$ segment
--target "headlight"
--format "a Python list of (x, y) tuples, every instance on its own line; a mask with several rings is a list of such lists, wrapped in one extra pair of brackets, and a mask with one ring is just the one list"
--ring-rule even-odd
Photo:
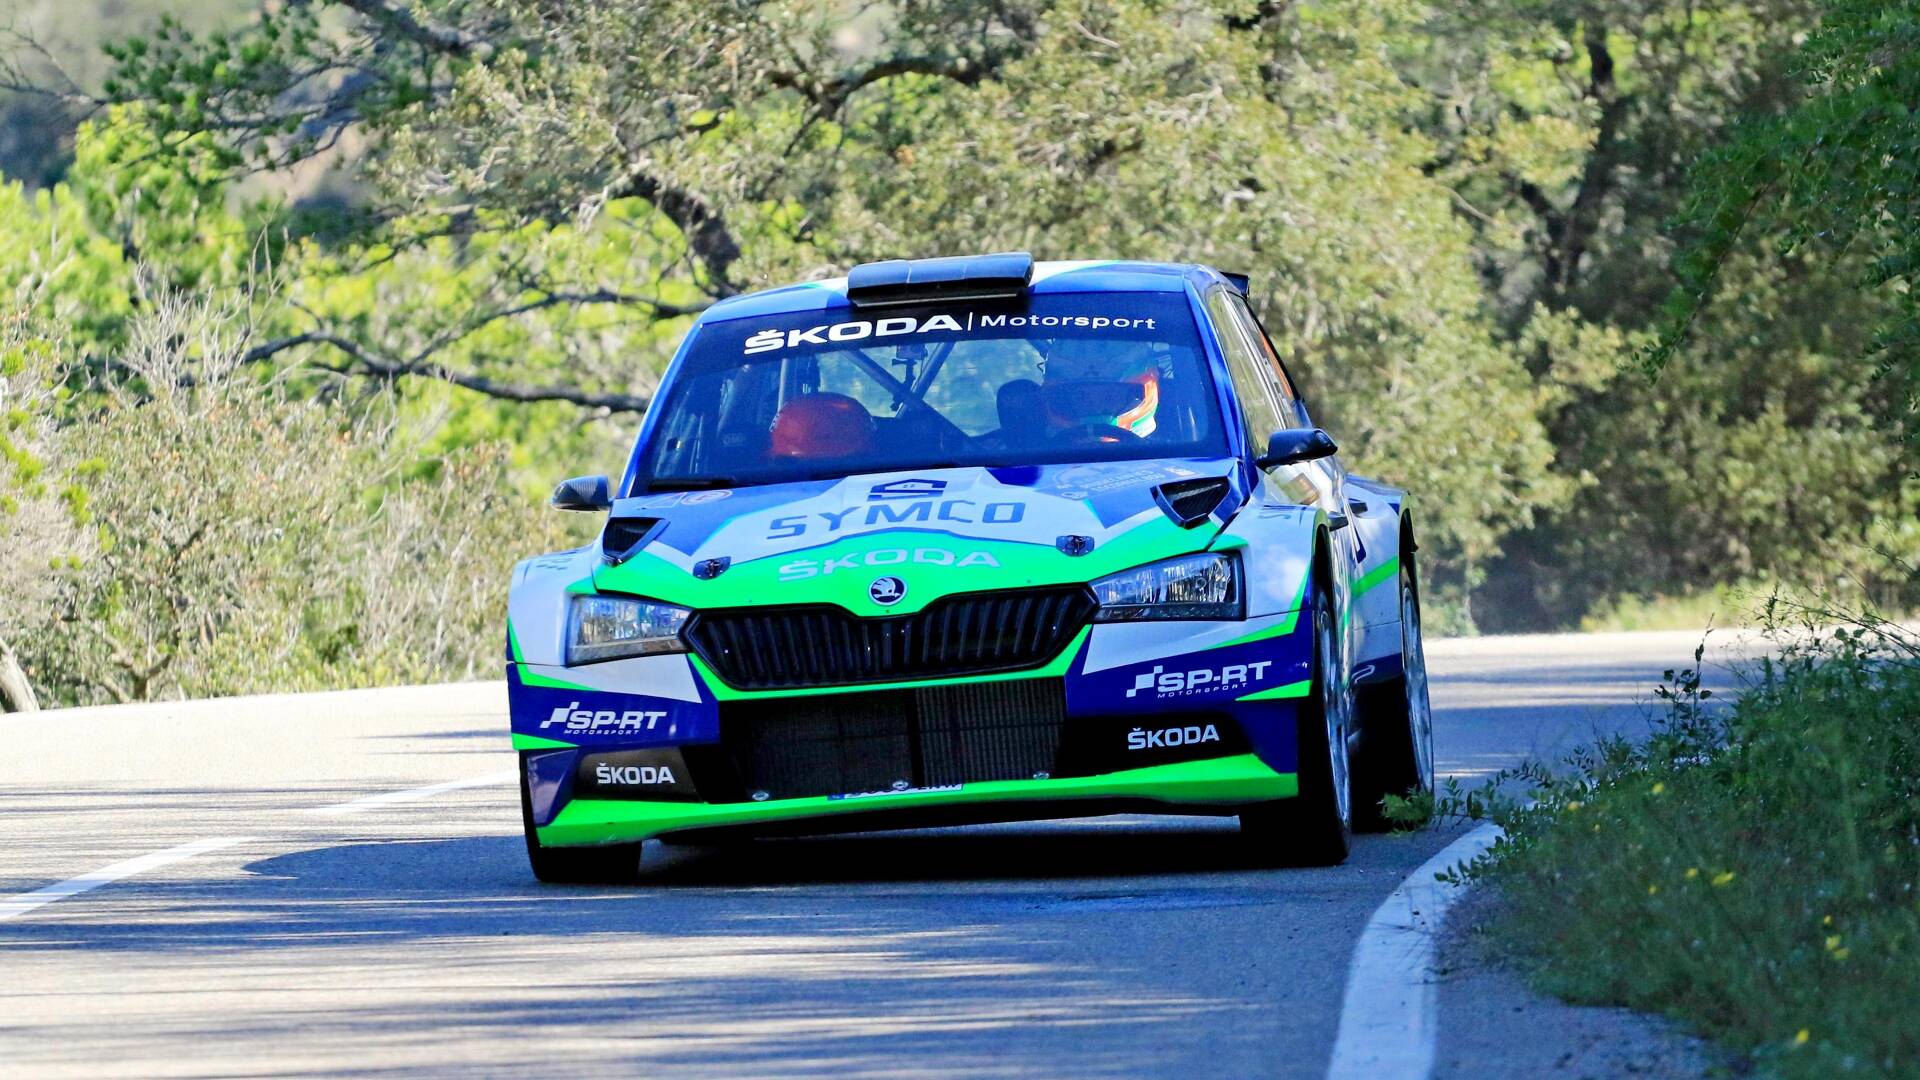
[(579, 595), (574, 598), (569, 621), (567, 663), (573, 665), (636, 656), (687, 651), (679, 635), (691, 612), (682, 607), (623, 597), (600, 595)]
[(1234, 555), (1205, 553), (1168, 560), (1113, 574), (1090, 584), (1101, 606), (1094, 616), (1095, 621), (1108, 622), (1165, 619), (1237, 619), (1245, 617), (1238, 560)]

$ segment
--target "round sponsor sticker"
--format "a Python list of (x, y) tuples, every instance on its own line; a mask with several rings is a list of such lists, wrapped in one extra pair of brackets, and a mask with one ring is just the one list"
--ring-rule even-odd
[(700, 491), (687, 493), (682, 500), (682, 505), (697, 505), (715, 502), (726, 499), (734, 493), (730, 490), (721, 489), (717, 490)]

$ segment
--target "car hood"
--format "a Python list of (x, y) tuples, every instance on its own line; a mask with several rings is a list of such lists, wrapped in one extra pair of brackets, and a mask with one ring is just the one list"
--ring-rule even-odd
[[(1201, 458), (993, 468), (963, 468), (862, 474), (840, 479), (721, 490), (660, 493), (617, 501), (612, 519), (657, 521), (647, 542), (618, 564), (600, 563), (592, 581), (598, 590), (631, 593), (699, 608), (773, 604), (832, 603), (864, 615), (906, 614), (947, 593), (1083, 582), (1135, 565), (1205, 549), (1223, 527), (1218, 514), (1183, 528), (1156, 501), (1155, 488), (1186, 478), (1235, 477), (1234, 460)], [(1069, 555), (1065, 537), (1085, 537), (1092, 549)], [(1223, 514), (1239, 503), (1237, 490), (1223, 504)]]

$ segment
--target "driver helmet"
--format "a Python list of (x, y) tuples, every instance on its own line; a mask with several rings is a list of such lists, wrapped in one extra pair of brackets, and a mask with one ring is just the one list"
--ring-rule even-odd
[(771, 427), (769, 454), (776, 459), (802, 459), (839, 458), (867, 452), (872, 446), (876, 429), (872, 417), (858, 401), (845, 395), (820, 392), (794, 397), (780, 408)]
[(1152, 342), (1091, 338), (1067, 338), (1056, 341), (1046, 354), (1044, 396), (1050, 421), (1059, 427), (1108, 426), (1120, 428), (1142, 438), (1155, 432), (1161, 389), (1161, 348)]

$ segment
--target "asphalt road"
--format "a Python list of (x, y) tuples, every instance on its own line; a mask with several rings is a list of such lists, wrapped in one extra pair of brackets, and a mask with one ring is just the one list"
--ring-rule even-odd
[[(0, 920), (0, 1070), (11, 1075), (368, 1075), (461, 1070), (538, 1075), (1318, 1076), (1326, 1071), (1354, 940), (1383, 896), (1452, 837), (1446, 832), (1363, 838), (1347, 866), (1321, 871), (1250, 870), (1238, 864), (1230, 819), (1136, 817), (758, 843), (740, 853), (648, 847), (653, 872), (638, 887), (551, 888), (530, 880), (521, 844), (500, 683), (59, 711), (0, 719), (11, 754), (0, 776), (0, 901), (130, 859), (203, 839), (229, 844)], [(1440, 771), (1471, 779), (1526, 756), (1559, 753), (1601, 731), (1640, 730), (1662, 668), (1689, 664), (1697, 633), (1480, 639), (1431, 643)], [(492, 776), (490, 782), (365, 804), (364, 797)], [(1715, 665), (1709, 682), (1725, 689), (1737, 680)], [(1443, 996), (1443, 1016), (1473, 1010)], [(1724, 635), (1709, 664), (1736, 648)]]

